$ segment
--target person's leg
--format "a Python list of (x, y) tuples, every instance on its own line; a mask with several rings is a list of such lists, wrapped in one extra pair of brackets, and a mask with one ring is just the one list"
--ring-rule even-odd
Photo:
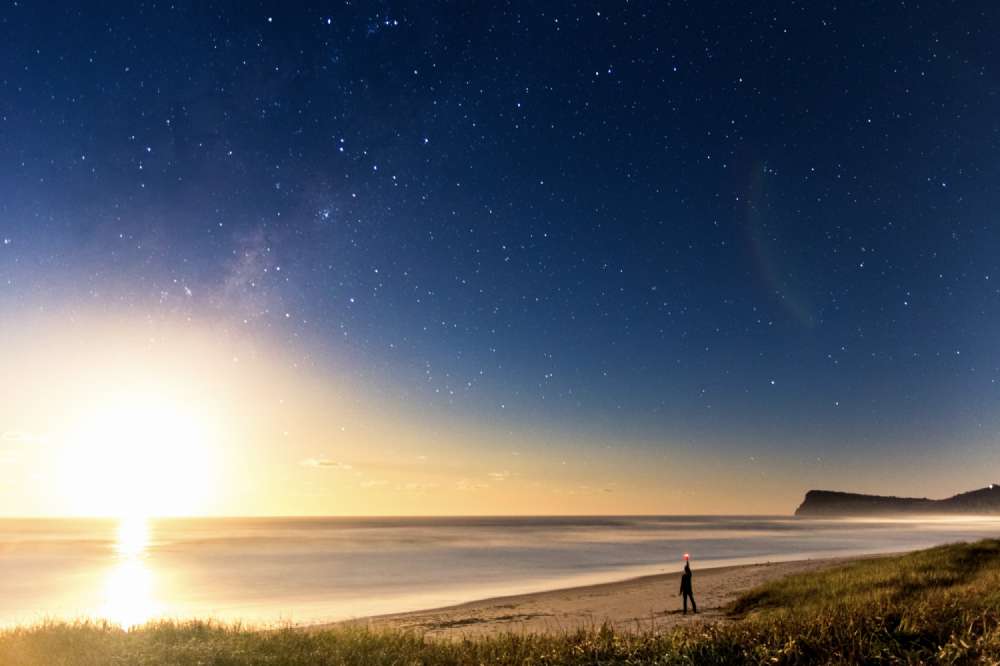
[(682, 594), (683, 598), (683, 614), (687, 614), (687, 602), (688, 596), (686, 592)]
[(693, 613), (697, 614), (697, 608), (695, 600), (693, 596), (693, 594), (691, 594), (691, 599), (692, 609)]

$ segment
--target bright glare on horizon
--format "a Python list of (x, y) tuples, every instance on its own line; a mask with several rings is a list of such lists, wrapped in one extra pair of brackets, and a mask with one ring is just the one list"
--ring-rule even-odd
[[(636, 514), (641, 513), (729, 513), (736, 500), (746, 513), (788, 513), (799, 501), (802, 487), (831, 483), (823, 474), (805, 473), (796, 458), (769, 461), (766, 476), (759, 473), (761, 461), (710, 455), (695, 441), (677, 441), (668, 455), (636, 434), (622, 440), (556, 427), (491, 423), (412, 405), (386, 386), (354, 375), (347, 364), (310, 365), (281, 347), (227, 335), (207, 324), (175, 320), (149, 321), (99, 314), (77, 315), (68, 327), (65, 313), (34, 317), (20, 326), (0, 325), (6, 351), (4, 370), (18, 381), (0, 385), (0, 460), (7, 483), (0, 485), (0, 513), (10, 516), (97, 516), (125, 518), (214, 515)], [(876, 474), (859, 463), (846, 462), (858, 480)], [(937, 482), (956, 485), (943, 471)], [(745, 481), (755, 473), (752, 489)]]
[(135, 392), (122, 391), (101, 397), (82, 407), (66, 438), (67, 450), (63, 459), (61, 487), (77, 515), (135, 518), (197, 514), (202, 512), (217, 472), (213, 465), (215, 441), (212, 426), (207, 416), (182, 400), (162, 392), (145, 388)]

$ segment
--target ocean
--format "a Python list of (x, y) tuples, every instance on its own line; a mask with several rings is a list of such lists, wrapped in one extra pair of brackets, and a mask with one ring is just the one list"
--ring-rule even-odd
[(673, 516), (667, 517), (357, 518), (262, 518), (121, 520), (0, 519), (0, 626), (52, 619), (106, 618), (127, 627), (156, 618), (209, 618), (258, 624), (304, 624), (448, 605), (487, 597), (544, 590), (680, 570), (683, 553), (690, 553), (693, 569), (736, 564), (910, 550), (950, 542), (997, 536), (1000, 519), (810, 520), (787, 517)]

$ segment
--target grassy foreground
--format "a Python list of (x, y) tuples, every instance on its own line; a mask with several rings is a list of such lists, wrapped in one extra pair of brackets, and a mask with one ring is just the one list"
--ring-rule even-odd
[(101, 623), (45, 624), (0, 632), (0, 665), (29, 666), (140, 664), (214, 665), (437, 664), (633, 664), (776, 663), (780, 664), (885, 662), (892, 663), (1000, 663), (1000, 540), (986, 540), (971, 544), (954, 544), (895, 557), (861, 561), (819, 572), (792, 576), (757, 588), (736, 601), (730, 610), (737, 621), (711, 625), (693, 625), (658, 635), (619, 633), (606, 629), (559, 636), (509, 634), (490, 638), (454, 642), (425, 640), (419, 635), (346, 628), (312, 632), (289, 629), (266, 632), (205, 622), (151, 624), (128, 632)]

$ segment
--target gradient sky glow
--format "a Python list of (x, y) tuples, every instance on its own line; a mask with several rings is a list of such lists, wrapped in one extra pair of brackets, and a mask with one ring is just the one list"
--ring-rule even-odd
[(152, 475), (102, 434), (116, 419), (143, 414), (120, 439), (131, 441), (189, 418), (201, 433), (185, 447), (152, 445), (135, 456), (167, 476), (199, 468), (200, 500), (186, 507), (151, 500), (149, 511), (227, 514), (789, 513), (809, 487), (940, 497), (1000, 480), (1000, 29), (1000, 7), (992, 2), (755, 7), (748, 3), (330, 3), (104, 3), (99, 7), (18, 2), (0, 8), (0, 499), (3, 516), (113, 513), (128, 484), (90, 498), (78, 470), (118, 459), (122, 475)]

